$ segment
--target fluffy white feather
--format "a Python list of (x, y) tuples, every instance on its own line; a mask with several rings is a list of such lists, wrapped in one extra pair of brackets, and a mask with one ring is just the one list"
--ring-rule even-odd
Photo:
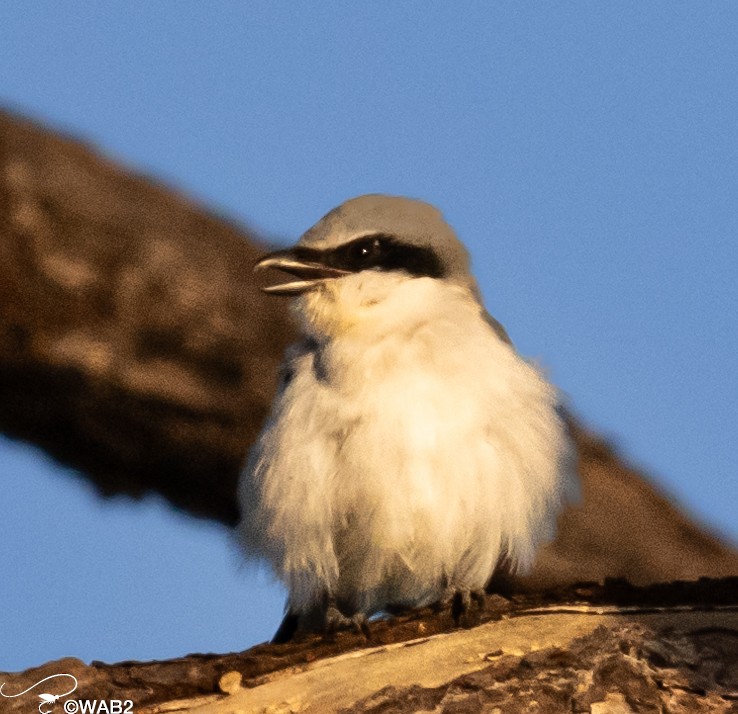
[(552, 535), (563, 496), (575, 487), (571, 445), (558, 412), (559, 396), (537, 369), (522, 358), (492, 330), (477, 299), (467, 287), (435, 279), (366, 270), (325, 284), (295, 301), (306, 338), (288, 353), (285, 379), (265, 427), (248, 460), (239, 485), (242, 541), (250, 555), (267, 560), (289, 590), (288, 609), (295, 613), (306, 613), (330, 595), (352, 611), (369, 615), (391, 604), (424, 605), (454, 590), (481, 590), (504, 555), (517, 568), (528, 568), (540, 543)]

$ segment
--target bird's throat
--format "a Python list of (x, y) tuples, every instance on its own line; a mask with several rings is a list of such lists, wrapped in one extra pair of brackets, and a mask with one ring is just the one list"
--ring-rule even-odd
[(346, 300), (342, 289), (337, 285), (338, 281), (328, 281), (300, 297), (296, 302), (296, 311), (303, 326), (309, 333), (317, 337), (333, 339), (343, 336), (360, 322), (363, 309), (360, 301)]

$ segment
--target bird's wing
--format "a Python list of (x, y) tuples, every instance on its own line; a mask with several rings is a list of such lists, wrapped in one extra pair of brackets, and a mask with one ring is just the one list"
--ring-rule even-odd
[(299, 364), (306, 354), (315, 353), (318, 347), (316, 342), (311, 338), (306, 338), (294, 343), (287, 348), (284, 359), (280, 366), (278, 381), (277, 394), (279, 397), (287, 387), (291, 381)]

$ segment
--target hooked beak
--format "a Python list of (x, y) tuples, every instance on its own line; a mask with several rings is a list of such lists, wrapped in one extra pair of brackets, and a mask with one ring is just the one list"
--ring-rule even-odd
[(321, 251), (298, 246), (294, 248), (276, 251), (267, 255), (256, 263), (254, 270), (276, 269), (293, 275), (298, 279), (275, 285), (263, 287), (263, 291), (270, 294), (283, 295), (296, 295), (313, 289), (329, 279), (341, 277), (351, 272), (332, 267), (321, 262)]

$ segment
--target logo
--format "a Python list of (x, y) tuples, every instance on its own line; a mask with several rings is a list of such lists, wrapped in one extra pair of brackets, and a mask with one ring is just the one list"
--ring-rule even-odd
[(40, 693), (38, 696), (40, 700), (38, 707), (40, 714), (51, 714), (54, 704), (60, 699), (67, 696), (75, 691), (78, 685), (77, 678), (70, 674), (61, 673), (48, 676), (42, 679), (25, 690), (15, 694), (8, 694), (3, 691), (6, 683), (0, 684), (0, 696), (7, 698), (12, 698), (19, 697), (33, 690), (44, 682), (57, 678), (68, 678), (73, 680), (73, 685), (69, 690), (60, 694)]

